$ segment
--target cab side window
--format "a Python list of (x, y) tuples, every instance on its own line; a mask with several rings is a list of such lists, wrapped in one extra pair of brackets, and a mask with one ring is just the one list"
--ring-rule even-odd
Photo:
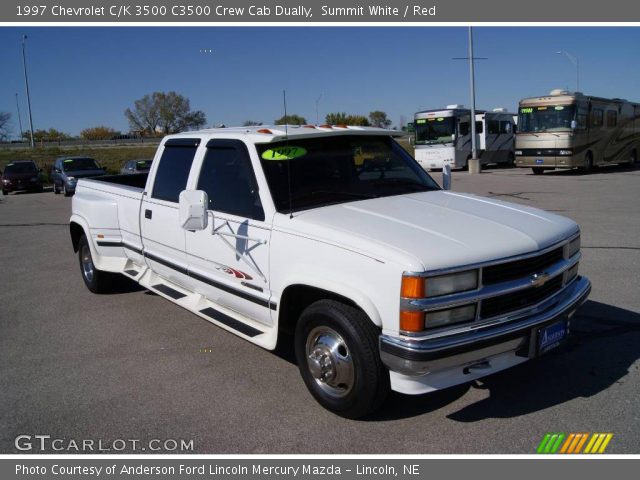
[(266, 218), (261, 204), (256, 180), (248, 151), (244, 143), (238, 140), (211, 140), (207, 145), (207, 150), (198, 181), (197, 189), (205, 191), (208, 195), (210, 210), (262, 221)]
[(194, 157), (200, 141), (200, 139), (175, 138), (169, 140), (164, 144), (164, 148), (156, 174), (151, 197), (157, 199), (177, 203), (179, 199), (180, 192), (185, 189)]

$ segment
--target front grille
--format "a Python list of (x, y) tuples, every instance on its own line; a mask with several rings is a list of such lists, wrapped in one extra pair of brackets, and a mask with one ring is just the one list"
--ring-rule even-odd
[(563, 247), (559, 247), (544, 254), (538, 256), (490, 266), (483, 268), (482, 281), (483, 285), (488, 285), (516, 279), (543, 272), (547, 268), (563, 258)]
[(536, 304), (560, 290), (562, 287), (563, 275), (559, 275), (540, 287), (531, 287), (515, 292), (483, 300), (481, 305), (480, 316), (484, 319), (522, 309)]

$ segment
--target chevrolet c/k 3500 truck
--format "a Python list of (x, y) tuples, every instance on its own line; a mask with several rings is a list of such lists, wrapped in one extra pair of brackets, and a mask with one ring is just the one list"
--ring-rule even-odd
[(167, 136), (160, 144), (149, 174), (113, 176), (79, 180), (73, 200), (70, 233), (84, 282), (93, 293), (108, 292), (114, 275), (123, 275), (214, 324), (266, 349), (276, 349), (278, 339), (293, 339), (302, 380), (319, 403), (342, 416), (356, 419), (380, 407), (390, 389), (407, 394), (420, 394), (466, 382), (514, 366), (558, 346), (569, 334), (572, 316), (590, 293), (590, 282), (579, 274), (580, 234), (578, 225), (569, 219), (533, 208), (443, 190), (393, 138), (398, 132), (360, 127), (321, 126), (217, 128)]

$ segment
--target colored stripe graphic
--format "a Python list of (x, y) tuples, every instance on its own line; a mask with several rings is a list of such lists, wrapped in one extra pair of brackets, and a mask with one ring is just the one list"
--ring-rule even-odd
[(613, 436), (613, 433), (571, 433), (567, 434), (563, 433), (546, 433), (536, 450), (537, 454), (578, 454), (582, 453), (587, 454), (600, 454), (604, 453)]

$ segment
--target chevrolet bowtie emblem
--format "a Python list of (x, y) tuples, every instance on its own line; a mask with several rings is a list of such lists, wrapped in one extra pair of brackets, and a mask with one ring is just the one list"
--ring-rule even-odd
[(531, 276), (530, 279), (530, 284), (535, 287), (540, 287), (544, 285), (550, 278), (550, 276), (548, 273), (544, 272), (545, 273), (537, 273)]

